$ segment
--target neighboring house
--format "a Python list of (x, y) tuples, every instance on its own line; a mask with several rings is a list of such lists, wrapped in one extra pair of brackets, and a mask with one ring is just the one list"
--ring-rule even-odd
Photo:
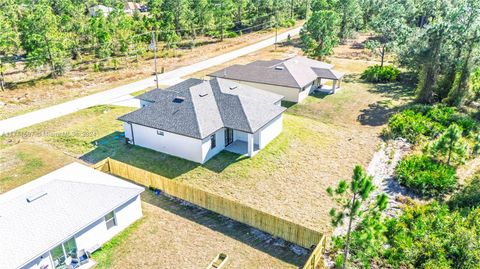
[(189, 79), (164, 90), (157, 89), (138, 96), (142, 103), (143, 108), (120, 117), (119, 120), (124, 122), (125, 136), (129, 143), (200, 163), (204, 163), (224, 149), (251, 157), (282, 132), (282, 114), (286, 109), (280, 106), (283, 96), (222, 79), (214, 79), (207, 81), (196, 79)]
[[(331, 69), (333, 65), (299, 56), (284, 60), (256, 61), (246, 65), (234, 65), (210, 74), (208, 76), (227, 79), (247, 85), (279, 94), (285, 96), (285, 100), (293, 102), (300, 102), (313, 91), (318, 90), (326, 91), (333, 93), (339, 89), (341, 80), (344, 74)], [(322, 84), (326, 80), (331, 80), (333, 85), (329, 86)]]
[(142, 4), (134, 2), (126, 2), (124, 12), (129, 15), (133, 15), (136, 12), (145, 12), (145, 6), (142, 6)]
[(95, 5), (97, 6), (93, 6), (89, 8), (88, 8), (90, 17), (91, 16), (95, 16), (100, 12), (104, 15), (102, 16), (108, 17), (111, 12), (113, 12), (113, 8), (102, 5)]
[(88, 258), (88, 254), (99, 248), (117, 234), (137, 220), (142, 217), (140, 194), (144, 189), (136, 185), (77, 163), (73, 163), (10, 191), (0, 195), (0, 268), (31, 268), (52, 269), (63, 268), (89, 268), (95, 263)]

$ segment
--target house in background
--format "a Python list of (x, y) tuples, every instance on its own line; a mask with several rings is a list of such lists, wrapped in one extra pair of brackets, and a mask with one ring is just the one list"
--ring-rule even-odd
[(88, 7), (89, 15), (91, 16), (95, 16), (101, 12), (104, 15), (102, 16), (108, 17), (111, 12), (113, 12), (113, 8), (112, 7), (108, 7), (103, 5), (96, 5), (89, 8)]
[(202, 164), (224, 149), (251, 157), (282, 132), (282, 113), (286, 110), (280, 105), (283, 96), (219, 78), (206, 81), (195, 79), (190, 79), (170, 87), (165, 90), (156, 89), (137, 97), (141, 100), (143, 108), (119, 117), (119, 120), (124, 122), (125, 136), (129, 143), (189, 160)]
[(125, 4), (124, 12), (129, 15), (133, 15), (136, 11), (137, 12), (143, 13), (148, 11), (148, 7), (145, 5), (139, 3), (127, 1)]
[[(246, 65), (234, 65), (210, 74), (208, 76), (226, 79), (285, 96), (285, 100), (293, 102), (300, 102), (311, 93), (316, 90), (326, 91), (332, 93), (339, 89), (341, 80), (344, 74), (332, 69), (333, 65), (311, 59), (301, 56), (298, 56), (284, 60), (256, 61)], [(332, 81), (332, 86), (328, 86), (323, 84), (327, 80)]]
[(0, 197), (0, 268), (40, 268), (44, 269), (75, 268), (91, 268), (95, 263), (89, 259), (89, 254), (99, 248), (106, 242), (137, 220), (142, 217), (140, 194), (144, 189), (136, 185), (77, 163), (73, 163), (3, 194)]

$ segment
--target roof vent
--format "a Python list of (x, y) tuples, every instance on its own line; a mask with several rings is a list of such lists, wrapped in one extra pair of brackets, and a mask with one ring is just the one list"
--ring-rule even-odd
[(276, 65), (275, 70), (284, 70), (284, 67), (282, 66), (277, 66)]
[(238, 86), (233, 86), (229, 87), (230, 90), (234, 90), (238, 88)]
[(204, 97), (208, 95), (208, 93), (200, 93), (199, 95), (200, 97)]
[(39, 199), (44, 196), (47, 195), (47, 192), (41, 192), (37, 193), (26, 198), (27, 202), (30, 203), (34, 201)]
[(186, 98), (178, 96), (172, 101), (175, 103), (182, 103), (185, 99)]

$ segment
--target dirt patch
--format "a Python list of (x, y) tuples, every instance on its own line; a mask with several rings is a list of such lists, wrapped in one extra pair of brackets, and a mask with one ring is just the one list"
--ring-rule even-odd
[(301, 248), (299, 253), (294, 253), (299, 249), (285, 241), (273, 238), (269, 235), (208, 211), (186, 204), (181, 204), (176, 200), (172, 200), (162, 195), (157, 197), (151, 191), (147, 191), (142, 195), (144, 216), (139, 225), (128, 237), (128, 244), (122, 244), (114, 251), (115, 255), (111, 268), (205, 268), (216, 255), (222, 252), (228, 255), (227, 268), (297, 268), (302, 265), (308, 257), (308, 252)]

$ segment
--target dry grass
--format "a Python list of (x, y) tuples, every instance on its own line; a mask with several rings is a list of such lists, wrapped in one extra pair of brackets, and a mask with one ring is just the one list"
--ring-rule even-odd
[[(325, 189), (337, 183), (340, 179), (349, 178), (355, 163), (366, 165), (377, 148), (380, 132), (390, 115), (396, 108), (409, 100), (409, 90), (401, 85), (371, 85), (359, 81), (359, 73), (372, 62), (364, 60), (346, 59), (333, 57), (329, 59), (340, 70), (349, 73), (342, 85), (342, 89), (336, 95), (319, 95), (309, 96), (304, 103), (294, 105), (287, 110), (284, 119), (284, 132), (251, 160), (224, 151), (202, 166), (188, 161), (137, 147), (125, 146), (122, 136), (122, 124), (114, 119), (129, 110), (128, 108), (110, 107), (97, 107), (78, 112), (28, 129), (74, 132), (80, 130), (93, 130), (95, 135), (71, 139), (67, 136), (36, 138), (26, 138), (0, 141), (0, 156), (7, 156), (18, 147), (25, 147), (40, 152), (47, 151), (39, 145), (45, 146), (60, 156), (66, 156), (62, 152), (93, 162), (108, 156), (174, 179), (208, 190), (315, 229), (326, 231), (330, 229), (328, 211), (335, 203), (326, 195)], [(179, 216), (179, 211), (167, 209), (162, 203), (144, 196), (145, 219), (139, 224), (139, 228), (128, 235), (128, 244), (120, 244), (114, 253), (118, 255), (113, 264), (113, 268), (136, 266), (155, 267), (200, 268), (206, 266), (214, 256), (223, 251), (232, 256), (232, 268), (264, 268), (291, 267), (292, 265), (278, 257), (273, 257), (258, 249), (249, 241), (244, 241), (208, 227), (210, 222), (201, 222), (189, 219), (188, 214)], [(267, 59), (285, 57), (300, 50), (296, 46), (285, 46), (274, 51), (271, 47), (239, 59), (234, 63), (245, 63), (260, 58)], [(11, 179), (0, 180), (0, 184), (7, 181), (7, 189), (25, 182), (33, 177), (31, 172), (25, 179), (11, 184)], [(11, 170), (24, 174), (19, 162), (11, 164)], [(200, 78), (207, 73), (223, 67), (219, 66), (195, 75)], [(63, 158), (51, 160), (57, 165), (67, 163)], [(50, 157), (46, 154), (41, 160), (46, 164)], [(2, 162), (6, 162), (8, 157), (3, 157)], [(39, 170), (38, 174), (47, 172)]]
[[(121, 64), (118, 70), (111, 70), (100, 72), (93, 72), (93, 63), (89, 62), (81, 64), (64, 76), (56, 79), (46, 78), (36, 72), (30, 71), (24, 74), (23, 69), (23, 64), (18, 64), (14, 70), (7, 71), (7, 82), (16, 82), (12, 90), (0, 91), (0, 99), (5, 105), (0, 107), (0, 120), (17, 115), (25, 113), (87, 95), (106, 90), (150, 76), (153, 72), (153, 56), (141, 60), (137, 63), (130, 60)], [(227, 39), (221, 43), (214, 40), (207, 40), (207, 44), (192, 49), (188, 48), (177, 50), (177, 57), (165, 57), (158, 60), (159, 70), (168, 71), (213, 57), (254, 43), (272, 36), (273, 30), (266, 30), (247, 34), (235, 38)], [(288, 29), (282, 29), (278, 32), (286, 31)], [(296, 26), (302, 25), (301, 20)]]
[(21, 185), (61, 167), (64, 165), (73, 161), (73, 159), (57, 151), (50, 146), (37, 143), (23, 143), (11, 146), (4, 149), (0, 150), (0, 194)]
[[(111, 254), (112, 260), (107, 257), (101, 257), (99, 268), (205, 268), (216, 255), (222, 252), (228, 254), (227, 268), (298, 268), (309, 257), (305, 255), (295, 255), (291, 250), (289, 244), (272, 238), (251, 228), (207, 211), (181, 204), (162, 196), (157, 197), (151, 191), (146, 191), (142, 196), (142, 205), (144, 216), (134, 230), (129, 232), (124, 244), (119, 244)], [(106, 265), (104, 261), (110, 261)], [(102, 256), (100, 252), (97, 256)]]

